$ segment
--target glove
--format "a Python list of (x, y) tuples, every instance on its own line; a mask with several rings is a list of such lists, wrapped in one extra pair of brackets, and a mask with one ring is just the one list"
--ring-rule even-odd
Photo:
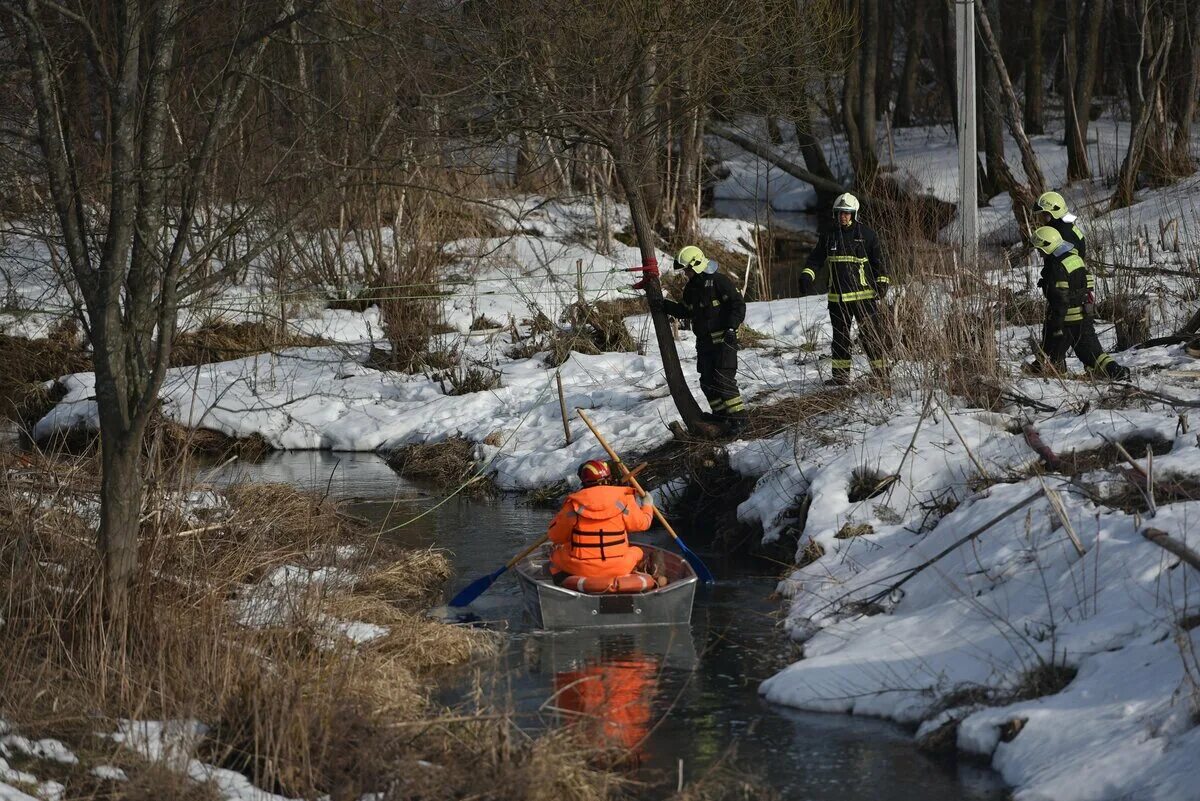
[(888, 292), (890, 284), (887, 282), (879, 282), (876, 286), (876, 292), (879, 300), (883, 300)]
[(807, 275), (802, 275), (800, 279), (800, 292), (801, 296), (813, 294), (814, 290), (814, 282), (812, 278)]
[(737, 346), (737, 332), (733, 329), (726, 329), (723, 340), (725, 345), (736, 348)]

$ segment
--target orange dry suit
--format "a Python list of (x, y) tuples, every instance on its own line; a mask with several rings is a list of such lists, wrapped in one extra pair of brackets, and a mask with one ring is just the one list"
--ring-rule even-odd
[(632, 489), (626, 486), (598, 485), (584, 488), (569, 495), (549, 526), (549, 540), (557, 545), (551, 556), (552, 572), (564, 572), (578, 576), (603, 578), (624, 576), (632, 572), (642, 558), (642, 550), (630, 544), (628, 533), (646, 531), (653, 522), (653, 508), (649, 505), (642, 507)]

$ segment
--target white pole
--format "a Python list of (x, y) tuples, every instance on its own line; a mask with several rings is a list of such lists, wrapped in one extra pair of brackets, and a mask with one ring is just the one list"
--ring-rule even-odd
[(975, 0), (955, 0), (959, 138), (959, 212), (961, 223), (961, 247), (964, 267), (974, 268), (976, 262), (978, 243), (977, 155), (976, 134), (975, 65)]

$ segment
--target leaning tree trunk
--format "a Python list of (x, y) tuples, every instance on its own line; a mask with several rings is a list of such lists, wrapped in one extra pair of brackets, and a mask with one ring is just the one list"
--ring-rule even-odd
[[(980, 120), (985, 157), (986, 171), (985, 187), (987, 199), (1011, 188), (1011, 176), (1006, 162), (1003, 132), (1003, 106), (1001, 98), (1000, 81), (994, 61), (985, 52), (980, 54), (981, 68), (977, 80), (982, 84), (983, 110)], [(997, 0), (987, 0), (988, 10), (994, 25), (999, 25)]]
[(1050, 0), (1031, 0), (1030, 19), (1030, 39), (1028, 60), (1026, 64), (1025, 81), (1024, 127), (1028, 134), (1044, 134), (1044, 65), (1045, 61), (1044, 46), (1045, 30), (1050, 8)]
[(925, 24), (930, 0), (913, 0), (913, 6), (906, 25), (906, 48), (895, 110), (895, 127), (907, 127), (912, 125), (913, 105), (915, 98), (925, 36)]
[(711, 426), (704, 422), (701, 409), (693, 396), (685, 378), (668, 318), (664, 310), (654, 308), (663, 297), (657, 269), (654, 229), (641, 192), (642, 183), (622, 151), (613, 152), (617, 177), (625, 190), (633, 226), (644, 268), (652, 268), (644, 274), (644, 288), (669, 391), (685, 426), (691, 432), (706, 435), (711, 433)]
[[(1035, 153), (1021, 123), (1021, 110), (998, 43), (991, 27), (988, 14), (982, 4), (976, 4), (978, 23), (977, 32), (994, 67), (1004, 101), (1005, 118), (1010, 132), (1017, 144), (1022, 156), (1022, 165), (1028, 184), (1022, 184), (1009, 175), (1009, 191), (1013, 201), (1013, 213), (1022, 231), (1026, 227), (1028, 210), (1037, 196), (1045, 190), (1045, 180)], [(1002, 168), (1007, 171), (1007, 164)]]
[(807, 170), (827, 183), (824, 187), (816, 186), (819, 206), (831, 205), (833, 198), (840, 193), (832, 188), (837, 182), (827, 162), (821, 143), (815, 134), (811, 108), (811, 101), (806, 91), (802, 92), (798, 99), (798, 109), (794, 122), (798, 146)]

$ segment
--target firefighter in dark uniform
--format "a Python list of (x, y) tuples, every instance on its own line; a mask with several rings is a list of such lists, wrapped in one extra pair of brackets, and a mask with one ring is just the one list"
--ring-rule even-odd
[(1094, 278), (1073, 246), (1054, 227), (1044, 226), (1033, 231), (1033, 243), (1044, 255), (1044, 264), (1039, 283), (1048, 302), (1047, 314), (1044, 325), (1041, 358), (1031, 366), (1031, 372), (1065, 371), (1065, 360), (1068, 349), (1073, 349), (1077, 357), (1095, 374), (1118, 380), (1128, 378), (1131, 372), (1102, 350), (1093, 324), (1094, 302)]
[(1040, 225), (1055, 228), (1065, 242), (1069, 243), (1080, 258), (1086, 259), (1085, 236), (1076, 216), (1069, 212), (1064, 198), (1059, 192), (1049, 191), (1039, 196), (1036, 202), (1034, 211)]
[(737, 383), (737, 330), (745, 318), (746, 306), (741, 294), (728, 277), (718, 271), (717, 263), (706, 258), (701, 249), (695, 246), (688, 246), (681, 249), (674, 262), (675, 269), (686, 269), (690, 275), (679, 301), (663, 298), (661, 309), (673, 317), (689, 319), (697, 342), (697, 364), (702, 390), (711, 408), (711, 420), (725, 425), (733, 432), (740, 431), (745, 425), (747, 414)]
[(877, 302), (885, 296), (890, 285), (876, 232), (858, 222), (859, 200), (847, 192), (836, 199), (833, 207), (834, 227), (822, 234), (801, 275), (801, 294), (812, 294), (818, 273), (828, 272), (828, 304), (833, 333), (832, 350), (832, 378), (824, 383), (831, 385), (846, 385), (851, 381), (851, 326), (857, 320), (874, 378), (886, 382), (888, 371), (885, 359), (883, 334)]

